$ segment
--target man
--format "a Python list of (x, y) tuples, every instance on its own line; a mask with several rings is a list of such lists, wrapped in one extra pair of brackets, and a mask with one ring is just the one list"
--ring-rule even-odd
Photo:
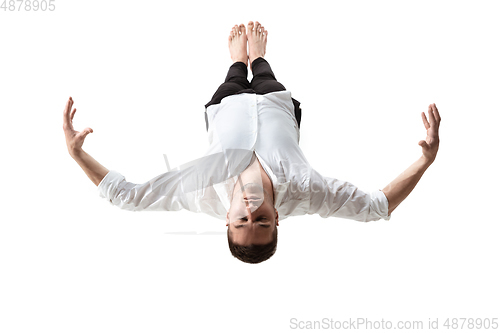
[[(389, 220), (393, 211), (411, 192), (425, 171), (435, 160), (439, 144), (438, 130), (441, 118), (435, 104), (428, 105), (428, 119), (422, 111), (422, 119), (427, 132), (426, 140), (420, 140), (423, 155), (406, 170), (382, 190), (366, 193), (350, 183), (321, 175), (310, 166), (299, 147), (301, 111), (300, 105), (275, 77), (268, 62), (264, 58), (268, 33), (259, 22), (249, 22), (247, 31), (243, 24), (234, 26), (229, 37), (229, 49), (233, 63), (229, 70), (225, 81), (218, 89), (209, 103), (205, 105), (205, 117), (210, 147), (202, 158), (162, 174), (143, 184), (130, 183), (118, 172), (106, 169), (82, 149), (83, 142), (92, 129), (87, 127), (82, 133), (73, 129), (72, 122), (76, 109), (71, 110), (74, 102), (70, 96), (65, 108), (63, 128), (69, 153), (97, 186), (101, 196), (109, 200), (111, 204), (127, 210), (162, 210), (173, 211), (183, 209), (203, 213), (226, 220), (228, 242), (232, 255), (247, 263), (260, 263), (275, 254), (279, 222), (290, 216), (309, 214), (318, 214), (324, 218), (333, 216), (367, 222), (382, 219)], [(248, 64), (253, 73), (252, 82), (247, 81)]]

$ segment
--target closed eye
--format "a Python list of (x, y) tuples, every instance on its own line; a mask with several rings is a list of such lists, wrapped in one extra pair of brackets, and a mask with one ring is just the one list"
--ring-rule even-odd
[[(269, 228), (272, 226), (268, 225), (260, 224), (258, 225), (265, 228)], [(240, 228), (246, 226), (243, 224), (239, 224), (241, 225), (236, 225), (235, 228)]]
[[(256, 221), (265, 221), (268, 219), (264, 216), (260, 216)], [(242, 221), (248, 221), (248, 218), (247, 217), (243, 217), (238, 220)]]

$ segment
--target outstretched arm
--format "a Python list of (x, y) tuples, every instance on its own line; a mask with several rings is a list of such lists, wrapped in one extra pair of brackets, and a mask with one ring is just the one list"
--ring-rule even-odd
[(389, 214), (410, 194), (426, 170), (434, 161), (438, 152), (439, 142), (439, 136), (438, 131), (441, 119), (437, 108), (435, 104), (430, 104), (428, 110), (429, 122), (423, 111), (422, 113), (422, 119), (427, 132), (426, 140), (422, 140), (418, 143), (422, 148), (423, 155), (407, 169), (382, 190), (389, 202)]
[(109, 171), (92, 157), (82, 149), (83, 142), (88, 134), (94, 131), (90, 128), (85, 128), (84, 131), (80, 132), (74, 130), (72, 123), (73, 118), (76, 111), (76, 107), (71, 111), (73, 104), (72, 98), (70, 97), (65, 107), (63, 114), (63, 128), (65, 135), (68, 151), (71, 156), (80, 166), (95, 185), (98, 186), (99, 184)]

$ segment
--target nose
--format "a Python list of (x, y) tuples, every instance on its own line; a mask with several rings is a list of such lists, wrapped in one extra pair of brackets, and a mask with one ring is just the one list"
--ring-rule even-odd
[(256, 211), (254, 210), (258, 209), (259, 205), (258, 205), (254, 203), (248, 203), (247, 201), (246, 206), (247, 208), (253, 210), (251, 211)]

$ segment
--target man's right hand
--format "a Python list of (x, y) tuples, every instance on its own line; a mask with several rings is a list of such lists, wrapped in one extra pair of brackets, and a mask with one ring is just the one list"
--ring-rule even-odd
[(80, 166), (95, 185), (98, 186), (109, 171), (109, 170), (100, 164), (91, 156), (87, 153), (83, 151), (82, 146), (86, 136), (94, 131), (92, 129), (87, 127), (81, 132), (75, 131), (73, 127), (72, 122), (76, 109), (76, 108), (71, 111), (73, 104), (72, 98), (70, 96), (63, 113), (63, 129), (65, 134), (68, 151), (72, 157)]
[(422, 148), (423, 157), (424, 157), (427, 163), (431, 164), (435, 160), (439, 147), (439, 136), (438, 132), (441, 120), (441, 118), (435, 103), (429, 105), (428, 110), (429, 122), (424, 112), (421, 113), (422, 119), (427, 132), (426, 140), (422, 140), (418, 143)]
[(71, 111), (73, 105), (73, 101), (70, 96), (63, 113), (63, 129), (65, 134), (66, 142), (69, 154), (73, 157), (76, 154), (80, 153), (82, 150), (82, 146), (85, 139), (88, 134), (93, 132), (92, 128), (87, 127), (81, 132), (74, 130), (72, 122), (74, 115), (76, 111), (76, 107)]

